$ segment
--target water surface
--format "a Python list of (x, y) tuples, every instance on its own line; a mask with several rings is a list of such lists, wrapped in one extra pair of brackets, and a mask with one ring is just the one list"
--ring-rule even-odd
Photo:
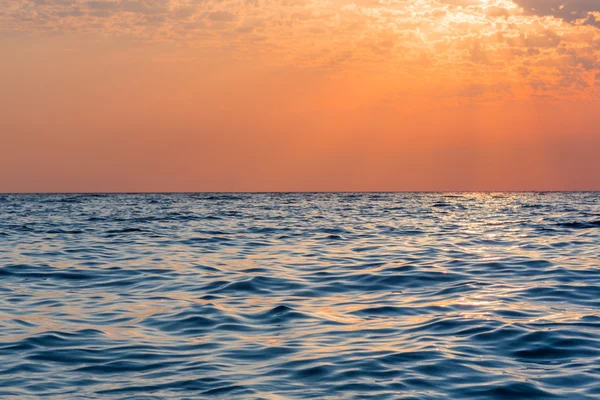
[(443, 194), (230, 194), (0, 195), (0, 398), (119, 399), (223, 398), (228, 399), (468, 399), (543, 398), (600, 399), (600, 193), (531, 193), (507, 194), (447, 193)]

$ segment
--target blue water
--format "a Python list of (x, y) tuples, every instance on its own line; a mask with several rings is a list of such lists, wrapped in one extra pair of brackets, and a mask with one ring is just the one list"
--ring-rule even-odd
[(113, 399), (191, 399), (213, 397), (228, 399), (479, 399), (530, 398), (600, 399), (600, 193), (503, 194), (451, 193), (445, 194), (236, 194), (0, 195), (0, 398)]

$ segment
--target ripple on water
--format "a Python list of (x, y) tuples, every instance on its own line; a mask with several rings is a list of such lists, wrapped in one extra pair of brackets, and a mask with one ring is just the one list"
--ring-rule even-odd
[(517, 398), (596, 399), (600, 397), (600, 195), (596, 193), (478, 193), (346, 194), (310, 193), (302, 194), (136, 194), (0, 195), (0, 398), (50, 398), (179, 399), (184, 398), (271, 399), (303, 398), (404, 399), (510, 399)]

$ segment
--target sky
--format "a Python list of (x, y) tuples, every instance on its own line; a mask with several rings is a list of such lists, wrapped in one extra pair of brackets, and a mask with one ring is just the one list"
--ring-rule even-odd
[(600, 1), (594, 0), (62, 0), (0, 0), (0, 192), (311, 191), (419, 191), (600, 190)]

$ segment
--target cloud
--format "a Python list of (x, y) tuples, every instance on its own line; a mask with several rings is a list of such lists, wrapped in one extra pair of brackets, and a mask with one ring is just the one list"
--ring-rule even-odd
[[(134, 38), (138, 41), (184, 44), (193, 48), (221, 49), (240, 57), (267, 54), (264, 59), (276, 64), (316, 70), (329, 74), (358, 69), (408, 78), (414, 75), (424, 82), (438, 82), (441, 76), (461, 87), (459, 95), (465, 97), (479, 97), (483, 94), (528, 93), (561, 96), (589, 95), (599, 69), (600, 39), (600, 3), (596, 0), (337, 0), (324, 2), (319, 0), (15, 0), (0, 3), (0, 35), (5, 38), (19, 34), (44, 34), (48, 32), (81, 33)], [(528, 90), (515, 90), (520, 86)]]
[(140, 0), (136, 1), (126, 0), (121, 2), (121, 7), (124, 12), (128, 12), (141, 14), (148, 15), (167, 14), (171, 7), (170, 0)]
[(208, 18), (213, 21), (224, 22), (233, 22), (236, 18), (234, 14), (228, 11), (216, 11), (208, 14)]
[(571, 22), (579, 20), (583, 23), (596, 25), (600, 21), (596, 21), (592, 13), (600, 11), (600, 3), (596, 0), (515, 0), (516, 3), (523, 8), (525, 12), (532, 15), (551, 16)]

